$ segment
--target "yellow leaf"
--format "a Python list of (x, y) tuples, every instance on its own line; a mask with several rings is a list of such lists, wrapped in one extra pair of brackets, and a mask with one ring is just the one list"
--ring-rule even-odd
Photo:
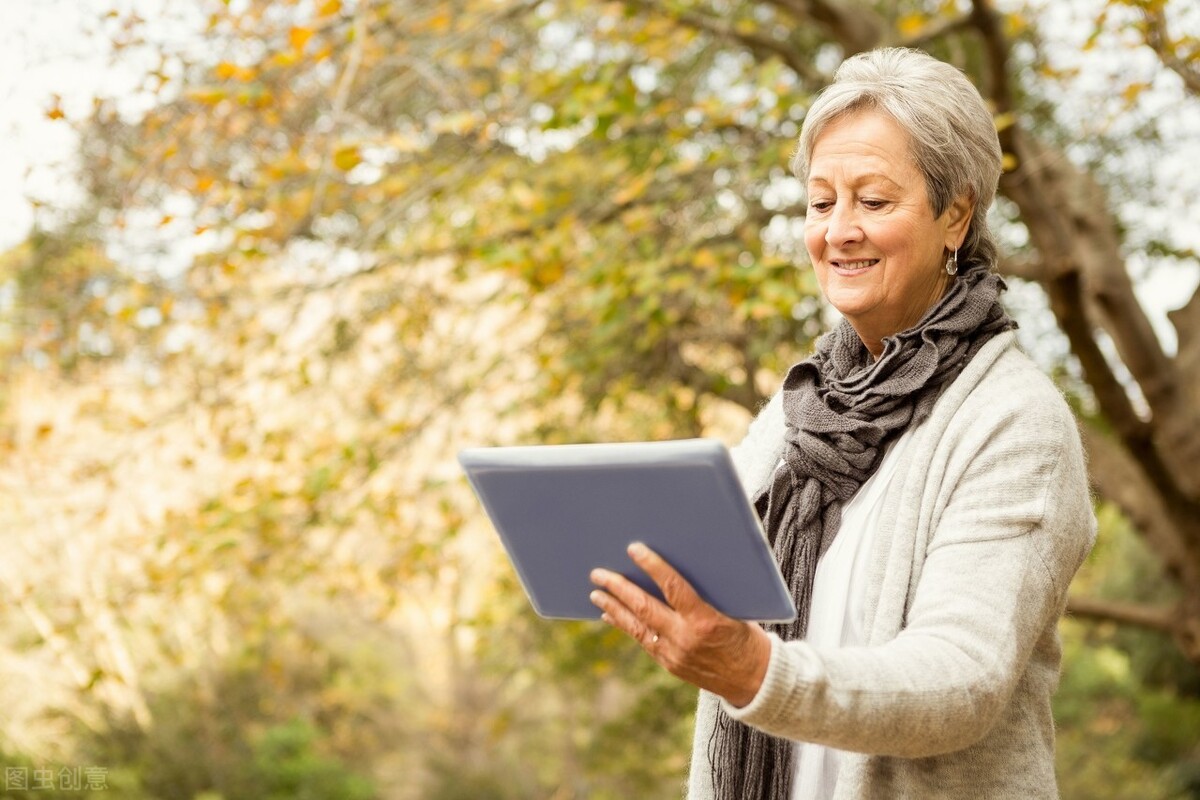
[(1002, 157), (1002, 170), (1005, 172), (1011, 172), (1016, 170), (1020, 164), (1014, 153), (1004, 153)]
[(254, 86), (243, 89), (237, 93), (236, 98), (240, 105), (256, 107), (260, 108), (270, 104), (272, 98), (269, 92), (263, 91), (259, 86)]
[(317, 13), (318, 17), (332, 16), (340, 12), (342, 5), (341, 0), (327, 0), (327, 2), (323, 3), (318, 9)]
[(247, 82), (254, 79), (255, 73), (253, 69), (242, 67), (227, 61), (221, 61), (215, 68), (215, 73), (218, 79), (223, 80), (234, 79), (243, 82)]
[(52, 105), (46, 112), (46, 117), (51, 120), (56, 120), (61, 119), (65, 116), (61, 106), (61, 96), (57, 94), (52, 95), (53, 100)]
[(1029, 28), (1029, 23), (1027, 19), (1019, 13), (1015, 12), (1011, 12), (1005, 15), (1005, 20), (1008, 36), (1012, 38), (1017, 38), (1024, 34)]
[(158, 224), (158, 227), (163, 227), (169, 224), (174, 219), (173, 215), (164, 215)]
[(395, 133), (388, 138), (387, 142), (390, 147), (399, 153), (411, 153), (422, 149), (423, 142), (416, 137), (402, 133)]
[(427, 22), (428, 26), (432, 31), (441, 33), (449, 30), (451, 23), (451, 13), (447, 10), (442, 10), (428, 18)]
[(274, 54), (269, 61), (270, 66), (287, 67), (299, 62), (299, 57), (297, 53), (290, 51), (279, 52)]
[(535, 203), (536, 197), (532, 189), (525, 182), (516, 182), (511, 185), (510, 190), (515, 201), (520, 209), (527, 211), (531, 209)]
[(639, 197), (643, 194), (650, 183), (652, 178), (652, 173), (643, 173), (627, 184), (613, 196), (613, 201), (619, 205), (624, 205)]
[(1151, 84), (1143, 82), (1135, 82), (1128, 85), (1122, 92), (1122, 98), (1128, 104), (1135, 102), (1142, 92), (1150, 88)]
[(994, 124), (997, 132), (1002, 132), (1012, 126), (1016, 121), (1013, 113), (1009, 112), (1005, 112), (994, 117)]
[(305, 27), (297, 27), (290, 28), (289, 35), (289, 39), (292, 49), (298, 52), (303, 50), (308, 42), (314, 34), (313, 29)]
[(541, 287), (548, 287), (558, 282), (565, 275), (565, 267), (562, 261), (558, 260), (539, 264), (535, 269), (533, 280), (534, 284)]
[(905, 36), (912, 36), (916, 34), (924, 28), (927, 19), (922, 14), (909, 13), (900, 18), (897, 24), (898, 31)]
[(191, 100), (210, 105), (215, 105), (226, 98), (228, 94), (225, 89), (217, 87), (200, 87), (190, 90), (186, 93), (186, 97)]
[(453, 133), (457, 135), (463, 135), (470, 131), (477, 123), (477, 117), (475, 113), (470, 111), (461, 111), (444, 116), (437, 120), (431, 127), (436, 133)]
[(362, 162), (361, 154), (357, 145), (340, 146), (333, 155), (333, 161), (336, 167), (343, 171), (349, 171)]

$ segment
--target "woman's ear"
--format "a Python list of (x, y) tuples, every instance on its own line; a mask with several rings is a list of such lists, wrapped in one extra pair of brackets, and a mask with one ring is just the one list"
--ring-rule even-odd
[(946, 249), (952, 251), (960, 247), (966, 236), (973, 215), (974, 207), (973, 198), (968, 194), (963, 194), (954, 200), (942, 215), (946, 221)]

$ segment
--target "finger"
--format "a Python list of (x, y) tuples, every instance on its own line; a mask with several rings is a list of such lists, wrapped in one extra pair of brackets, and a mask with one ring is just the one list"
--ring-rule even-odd
[(708, 605), (699, 596), (689, 582), (666, 561), (642, 542), (633, 542), (627, 549), (628, 554), (638, 567), (642, 569), (658, 585), (669, 607), (682, 614)]
[(591, 593), (590, 598), (593, 603), (602, 610), (602, 620), (624, 632), (641, 644), (643, 648), (649, 650), (658, 643), (660, 636), (657, 630), (633, 613), (630, 609), (609, 593), (600, 590), (596, 590)]
[[(669, 624), (673, 613), (669, 607), (624, 576), (609, 570), (598, 568), (591, 573), (592, 582), (601, 588), (649, 630), (660, 634)], [(610, 610), (604, 606), (602, 610)]]

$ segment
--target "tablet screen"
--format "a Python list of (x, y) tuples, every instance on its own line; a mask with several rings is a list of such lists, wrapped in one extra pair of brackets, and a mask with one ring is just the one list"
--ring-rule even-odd
[(785, 621), (794, 618), (795, 608), (757, 519), (739, 482), (725, 446), (716, 440), (695, 439), (664, 442), (481, 448), (462, 450), (458, 459), (500, 537), (535, 611), (546, 618), (597, 619), (601, 612), (587, 599), (594, 588), (588, 577), (592, 568), (603, 567), (622, 574), (661, 599), (657, 586), (627, 557), (626, 548), (633, 540), (645, 542), (685, 577), (705, 600), (730, 617), (760, 621)]

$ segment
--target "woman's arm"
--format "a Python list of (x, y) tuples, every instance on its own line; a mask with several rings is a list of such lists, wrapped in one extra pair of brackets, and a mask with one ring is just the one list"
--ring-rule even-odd
[(932, 531), (910, 598), (902, 630), (890, 641), (868, 648), (815, 648), (803, 642), (772, 641), (772, 655), (761, 691), (746, 708), (725, 707), (732, 716), (773, 734), (866, 753), (919, 757), (961, 749), (982, 738), (1005, 710), (1040, 637), (1051, 634), (1064, 605), (1068, 584), (1094, 541), (1094, 524), (1083, 456), (1072, 416), (1049, 383), (1044, 397), (1036, 385), (1027, 387), (1032, 395), (1010, 398), (976, 396), (945, 434), (954, 440), (939, 480), (930, 479), (922, 490), (939, 498), (926, 504), (932, 518), (923, 523)]
[[(759, 691), (740, 709), (762, 658), (758, 642), (742, 654), (739, 642), (752, 643), (749, 633), (725, 647), (704, 653), (702, 668), (692, 669), (691, 653), (708, 631), (746, 624), (715, 620), (689, 606), (689, 616), (675, 616), (671, 607), (643, 602), (639, 588), (610, 573), (597, 576), (608, 593), (598, 599), (614, 624), (632, 634), (670, 671), (723, 697), (729, 714), (775, 735), (864, 752), (916, 757), (959, 749), (981, 738), (1004, 710), (1034, 646), (1061, 612), (1067, 584), (1090, 545), (1093, 525), (1082, 457), (1072, 419), (1060, 399), (1030, 415), (1028, 397), (1015, 412), (996, 416), (990, 430), (966, 425), (970, 445), (957, 448), (948, 468), (957, 471), (937, 520), (903, 630), (894, 640), (876, 647), (819, 649), (802, 642), (784, 643), (772, 637)], [(690, 604), (690, 586), (655, 566), (671, 587), (668, 602)], [(717, 683), (713, 675), (737, 676), (737, 683)]]

